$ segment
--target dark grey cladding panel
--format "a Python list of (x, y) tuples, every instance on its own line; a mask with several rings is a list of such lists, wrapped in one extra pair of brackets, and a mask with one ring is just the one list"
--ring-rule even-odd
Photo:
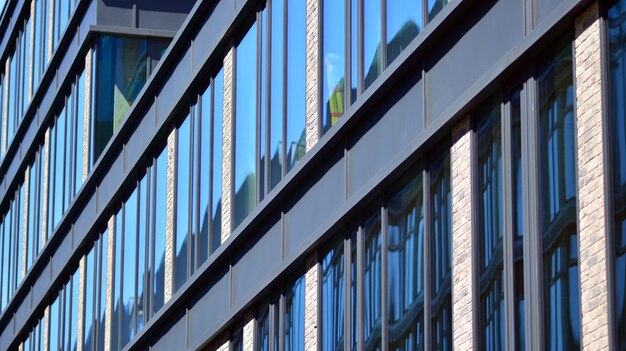
[[(63, 236), (63, 240), (59, 245), (54, 252), (52, 263), (52, 275), (53, 279), (56, 279), (61, 271), (65, 268), (68, 261), (74, 251), (72, 248), (72, 241), (71, 232), (58, 232), (54, 235), (59, 235)], [(62, 276), (61, 279), (64, 282), (70, 277), (68, 276)]]
[[(146, 137), (154, 135), (156, 128), (154, 121), (154, 103), (145, 109), (146, 112), (142, 113), (142, 117), (136, 129), (132, 131), (125, 145), (125, 159), (131, 162), (135, 162), (145, 150), (146, 146)], [(141, 164), (145, 166), (145, 163)]]
[(76, 221), (74, 225), (74, 243), (80, 243), (87, 234), (87, 230), (92, 227), (94, 221), (96, 217), (96, 198), (95, 193), (91, 193), (87, 201), (82, 209), (80, 214), (76, 217)]
[(462, 21), (447, 34), (441, 45), (431, 50), (426, 71), (427, 119), (429, 123), (438, 118), (440, 114), (467, 90), (521, 40), (523, 36), (523, 3), (519, 0), (485, 0), (476, 2), (476, 7), (464, 16)]
[(136, 0), (137, 14), (137, 27), (141, 28), (177, 31), (184, 21), (197, 0)]
[[(23, 120), (22, 123), (29, 125), (24, 129), (25, 133), (22, 138), (22, 142), (25, 147), (24, 147), (22, 151), (22, 155), (25, 155), (28, 150), (27, 149), (33, 144), (35, 135), (38, 131), (37, 125), (37, 121), (36, 110), (34, 117)], [(28, 162), (29, 166), (32, 163), (33, 159), (32, 155), (29, 155)], [(41, 138), (37, 140), (37, 144), (34, 150), (37, 150), (39, 146)]]
[(285, 219), (285, 257), (289, 256), (291, 252), (299, 246), (342, 205), (345, 203), (345, 161), (343, 149), (339, 149), (328, 155), (325, 164), (319, 165), (316, 171), (304, 180), (299, 189), (304, 189), (295, 193), (287, 203)]
[(48, 290), (50, 282), (50, 260), (48, 259), (46, 263), (42, 265), (41, 274), (39, 274), (33, 286), (33, 291), (34, 301), (41, 302)]
[(123, 0), (97, 0), (97, 24), (100, 25), (112, 26), (129, 27), (134, 27), (133, 8), (133, 1)]
[(171, 113), (174, 106), (179, 100), (180, 96), (187, 87), (191, 78), (191, 46), (190, 44), (184, 54), (173, 69), (171, 73), (166, 80), (166, 82), (158, 95), (157, 102), (157, 120), (159, 125)]
[(86, 11), (79, 25), (80, 26), (79, 35), (80, 35), (79, 39), (80, 43), (84, 41), (89, 32), (88, 30), (90, 25), (96, 23), (97, 9), (95, 2), (91, 2)]
[(179, 313), (173, 316), (168, 317), (167, 332), (160, 337), (150, 349), (154, 351), (161, 351), (186, 350), (186, 340), (185, 336), (187, 323), (187, 317), (184, 313)]
[(371, 179), (389, 162), (401, 151), (413, 142), (416, 137), (423, 129), (423, 81), (421, 77), (421, 69), (417, 68), (407, 73), (407, 77), (395, 85), (395, 89), (378, 103), (376, 109), (370, 113), (360, 116), (357, 128), (350, 134), (352, 138), (349, 143), (348, 170), (348, 196), (354, 194)]
[(221, 0), (223, 1), (216, 1), (211, 13), (200, 26), (199, 30), (195, 36), (194, 43), (194, 66), (195, 64), (194, 70), (198, 68), (197, 66), (202, 65), (208, 56), (213, 51), (215, 46), (221, 40), (223, 35), (233, 20), (236, 14), (232, 1)]
[(117, 192), (123, 178), (124, 173), (124, 161), (122, 153), (117, 153), (115, 159), (111, 162), (111, 166), (102, 180), (98, 189), (98, 213), (100, 213), (109, 202), (110, 198)]
[(59, 67), (58, 72), (58, 76), (64, 79), (68, 73), (75, 60), (84, 62), (84, 56), (80, 58), (77, 58), (77, 54), (81, 43), (79, 43), (77, 39), (78, 34), (76, 30), (74, 32), (68, 46), (67, 45), (67, 50), (64, 55)]
[[(15, 37), (10, 38), (8, 34), (12, 32), (14, 26), (17, 18), (17, 13), (23, 8), (25, 0), (18, 0), (16, 5), (11, 13), (6, 13), (7, 16), (11, 17), (10, 21), (7, 22), (7, 26), (2, 34), (2, 39), (0, 43), (0, 48), (4, 51), (0, 51), (0, 57), (3, 53), (9, 43), (9, 39), (14, 40)], [(2, 7), (0, 7), (0, 14), (2, 11)], [(3, 2), (9, 2), (5, 1)]]
[(534, 23), (537, 24), (541, 22), (547, 15), (559, 5), (565, 1), (563, 0), (538, 0), (534, 2)]
[(3, 350), (8, 350), (8, 348), (13, 339), (13, 332), (12, 334), (14, 322), (13, 319), (14, 318), (10, 318), (7, 323), (7, 327), (5, 327), (0, 338), (0, 349)]
[(274, 218), (270, 218), (270, 224), (259, 229), (256, 236), (247, 239), (240, 251), (239, 257), (236, 258), (232, 271), (232, 276), (233, 285), (232, 289), (233, 297), (233, 305), (242, 305), (249, 300), (251, 291), (267, 281), (269, 281), (271, 274), (275, 272), (282, 263), (282, 234), (280, 217), (277, 213)]
[[(190, 345), (195, 345), (205, 340), (218, 330), (225, 321), (223, 318), (229, 310), (230, 276), (225, 268), (222, 272), (218, 272), (205, 282), (202, 289), (195, 295), (199, 297), (190, 304), (188, 318), (189, 318), (188, 339)], [(166, 331), (167, 328), (160, 328)]]
[(25, 323), (28, 319), (30, 316), (32, 312), (31, 303), (31, 296), (30, 294), (26, 294), (26, 295), (23, 302), (19, 305), (19, 307), (16, 312), (15, 317), (15, 321), (16, 325), (21, 325)]

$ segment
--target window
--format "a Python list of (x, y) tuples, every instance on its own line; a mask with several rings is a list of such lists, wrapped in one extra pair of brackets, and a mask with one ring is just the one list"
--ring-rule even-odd
[(419, 33), (422, 28), (423, 15), (422, 12), (423, 7), (420, 1), (402, 0), (387, 0), (387, 19), (386, 23), (387, 47), (387, 65), (389, 65), (408, 45)]
[(192, 182), (191, 161), (192, 154), (190, 149), (193, 142), (191, 138), (191, 117), (187, 115), (178, 130), (178, 143), (177, 172), (176, 211), (175, 251), (174, 272), (174, 291), (176, 291), (183, 285), (187, 278), (189, 270), (188, 263), (190, 239), (189, 241), (190, 227), (189, 217), (190, 211), (190, 198)]
[(166, 219), (167, 159), (168, 150), (164, 149), (156, 159), (154, 165), (153, 169), (155, 187), (151, 192), (155, 199), (154, 204), (155, 208), (154, 217), (154, 255), (152, 265), (154, 268), (154, 279), (152, 295), (153, 303), (150, 315), (154, 314), (157, 311), (163, 306), (164, 302), (165, 272), (165, 241)]
[(612, 187), (611, 191), (613, 212), (613, 224), (612, 228), (614, 252), (614, 305), (616, 326), (615, 331), (617, 349), (626, 349), (626, 279), (623, 279), (626, 275), (626, 106), (624, 97), (626, 93), (624, 89), (626, 80), (626, 37), (622, 34), (626, 26), (626, 3), (622, 0), (615, 2), (608, 10), (607, 22), (608, 54), (609, 63), (607, 64), (609, 81), (609, 111), (610, 115), (609, 124), (609, 131)]
[(365, 262), (364, 271), (364, 322), (365, 330), (364, 332), (366, 349), (371, 350), (376, 350), (381, 349), (381, 292), (382, 284), (381, 280), (382, 266), (382, 240), (380, 212), (378, 211), (371, 215), (366, 221), (364, 227), (365, 252), (364, 253)]
[(344, 245), (343, 241), (338, 241), (329, 249), (327, 253), (322, 259), (321, 270), (322, 268), (322, 304), (321, 308), (322, 320), (322, 330), (321, 337), (322, 349), (331, 351), (344, 349), (344, 298), (345, 294), (344, 285), (345, 278), (344, 269)]
[(427, 3), (429, 13), (428, 14), (429, 21), (433, 19), (450, 1), (451, 0), (428, 0), (428, 5)]
[(387, 232), (387, 302), (389, 338), (389, 350), (424, 350), (424, 236), (423, 181), (421, 173), (390, 199), (387, 210), (388, 219)]
[(503, 239), (504, 233), (503, 166), (501, 134), (500, 107), (499, 100), (488, 103), (479, 114), (482, 118), (477, 127), (477, 137), (478, 163), (477, 168), (478, 205), (479, 217), (478, 226), (479, 248), (480, 330), (480, 341), (481, 349), (488, 350), (505, 350), (504, 285), (504, 260)]
[(284, 340), (285, 350), (304, 350), (304, 308), (305, 304), (304, 297), (305, 280), (303, 275), (295, 281), (295, 282), (286, 292), (284, 297), (285, 301), (284, 322), (285, 333)]
[(546, 349), (578, 349), (580, 345), (580, 331), (578, 251), (576, 199), (576, 185), (574, 109), (571, 44), (562, 45), (552, 60), (546, 63), (538, 75), (539, 150), (546, 150), (540, 153), (540, 213), (543, 254), (543, 306)]
[(122, 123), (123, 119), (147, 80), (147, 40), (138, 38), (112, 36), (108, 35), (99, 35), (97, 43), (96, 55), (97, 59), (96, 66), (95, 118), (93, 128), (93, 160), (97, 160), (111, 137)]
[(257, 27), (255, 23), (237, 47), (236, 56), (236, 73), (235, 120), (234, 131), (235, 148), (234, 207), (234, 229), (240, 224), (254, 208), (257, 202), (256, 165), (255, 157), (257, 149), (256, 116), (257, 106), (257, 65), (256, 61), (257, 53)]
[[(213, 122), (213, 128), (214, 132), (212, 148), (213, 152), (212, 163), (213, 161), (212, 174), (211, 210), (212, 222), (212, 226), (210, 252), (214, 252), (221, 243), (221, 231), (222, 191), (222, 187), (221, 183), (222, 177), (222, 159), (223, 129), (223, 100), (224, 82), (223, 69), (221, 69), (215, 78), (213, 86), (214, 105)], [(207, 120), (205, 114), (204, 120)]]
[(364, 84), (364, 89), (367, 89), (376, 79), (381, 74), (382, 70), (381, 34), (382, 30), (381, 19), (382, 14), (381, 1), (364, 1), (363, 6), (363, 23), (368, 25), (363, 25), (363, 44)]
[(346, 67), (346, 54), (345, 50), (346, 34), (346, 30), (345, 18), (346, 8), (345, 1), (329, 0), (324, 0), (322, 5), (323, 11), (323, 57), (321, 58), (323, 61), (323, 83), (322, 87), (323, 101), (322, 111), (323, 131), (329, 130), (331, 126), (336, 124), (344, 112), (346, 105), (344, 101), (345, 89)]

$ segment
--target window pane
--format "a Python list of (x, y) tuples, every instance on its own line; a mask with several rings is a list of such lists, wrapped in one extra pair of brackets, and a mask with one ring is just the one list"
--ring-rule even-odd
[(480, 306), (481, 348), (485, 350), (503, 350), (505, 341), (503, 271), (503, 236), (504, 232), (503, 203), (503, 183), (500, 105), (496, 100), (479, 113), (482, 118), (478, 126), (477, 137), (478, 163), (477, 168), (478, 192), (480, 271), (479, 279), (480, 293)]
[(287, 46), (287, 112), (287, 170), (291, 169), (295, 166), (296, 162), (304, 156), (306, 149), (305, 120), (305, 82), (306, 68), (305, 70), (306, 52), (305, 46), (306, 40), (306, 17), (305, 0), (289, 1), (287, 19), (288, 23), (287, 34), (288, 41)]
[(351, 251), (350, 260), (351, 258), (350, 267), (350, 319), (350, 334), (351, 332), (350, 349), (353, 351), (357, 349), (357, 305), (358, 307), (357, 295), (357, 230), (353, 230), (350, 235), (350, 253)]
[(255, 23), (243, 39), (237, 48), (236, 79), (236, 93), (235, 152), (235, 190), (234, 229), (241, 223), (254, 208), (256, 204), (256, 162), (255, 158), (257, 145), (256, 130), (256, 120), (257, 98), (256, 92), (257, 84), (257, 27)]
[(345, 15), (345, 1), (324, 0), (323, 9), (323, 69), (323, 104), (322, 108), (323, 128), (325, 133), (332, 125), (336, 124), (344, 112), (345, 68), (346, 64), (345, 51), (346, 34)]
[(107, 249), (109, 240), (113, 240), (109, 237), (110, 233), (105, 230), (100, 240), (99, 256), (97, 260), (100, 268), (98, 269), (99, 279), (99, 288), (97, 292), (98, 296), (99, 315), (98, 328), (98, 339), (96, 344), (99, 350), (104, 350), (104, 346), (106, 325), (106, 286), (106, 273), (108, 268), (107, 263)]
[(451, 0), (428, 0), (428, 8), (429, 12), (428, 17), (429, 17), (429, 21), (433, 19), (450, 1)]
[(94, 315), (93, 313), (95, 308), (94, 293), (96, 268), (94, 258), (96, 249), (96, 246), (90, 250), (85, 259), (85, 281), (84, 302), (85, 300), (84, 309), (84, 336), (83, 351), (92, 351), (92, 343), (94, 339)]
[(61, 319), (59, 305), (59, 298), (57, 297), (50, 307), (49, 326), (49, 338), (48, 342), (49, 350), (53, 351), (59, 350), (60, 345), (59, 338)]
[(137, 210), (138, 198), (137, 189), (135, 188), (124, 206), (124, 243), (122, 255), (123, 255), (122, 280), (122, 298), (123, 308), (121, 311), (121, 347), (125, 346), (134, 334), (135, 288), (135, 283), (137, 245), (137, 235), (138, 215)]
[(146, 82), (147, 76), (147, 40), (130, 38), (101, 35), (98, 39), (98, 44), (96, 54), (97, 58), (96, 101), (96, 109), (94, 125), (94, 159), (96, 161), (113, 134), (121, 124), (127, 112)]
[(121, 209), (115, 216), (114, 245), (114, 256), (113, 295), (113, 308), (111, 320), (111, 349), (114, 350), (121, 349), (119, 342), (120, 318), (125, 310), (123, 306), (124, 302), (121, 295), (122, 275), (122, 271), (123, 253), (122, 249), (123, 245), (123, 234), (122, 236), (123, 218)]
[(364, 227), (365, 247), (364, 288), (364, 302), (365, 306), (364, 313), (364, 323), (365, 329), (364, 333), (365, 345), (367, 350), (381, 350), (381, 290), (382, 286), (381, 277), (381, 264), (382, 242), (380, 213), (378, 211), (367, 219)]
[(147, 200), (148, 196), (147, 178), (144, 174), (139, 184), (139, 209), (137, 213), (139, 223), (137, 249), (137, 259), (136, 263), (137, 271), (137, 294), (136, 298), (137, 310), (136, 314), (137, 322), (137, 333), (141, 330), (147, 319), (146, 306), (145, 304), (146, 300), (145, 292), (148, 292), (148, 278), (146, 275), (145, 262), (146, 264), (146, 248), (149, 248), (147, 237), (147, 215), (148, 211)]
[(400, 0), (387, 0), (387, 20), (386, 24), (387, 48), (387, 65), (389, 65), (410, 43), (420, 32), (422, 27), (422, 1)]
[(283, 100), (284, 74), (283, 76), (284, 59), (283, 55), (285, 47), (284, 40), (284, 22), (285, 0), (276, 0), (271, 2), (271, 74), (270, 109), (271, 109), (269, 126), (270, 130), (270, 164), (269, 168), (270, 176), (270, 188), (273, 188), (282, 178), (282, 171), (284, 162), (283, 147)]
[(154, 194), (155, 194), (155, 213), (154, 250), (155, 254), (153, 263), (154, 267), (153, 309), (153, 313), (159, 310), (164, 304), (164, 286), (165, 282), (164, 278), (165, 240), (165, 235), (166, 225), (165, 221), (166, 215), (166, 202), (167, 152), (165, 148), (157, 158), (155, 175), (156, 175)]
[(270, 351), (270, 330), (269, 309), (269, 305), (261, 314), (257, 319), (257, 339), (256, 343), (258, 351)]
[(77, 94), (77, 102), (78, 112), (76, 120), (76, 129), (75, 148), (76, 150), (74, 166), (75, 182), (73, 191), (72, 192), (72, 196), (74, 196), (82, 186), (82, 169), (84, 153), (83, 149), (84, 127), (84, 119), (85, 107), (84, 103), (85, 95), (84, 96), (85, 88), (85, 75), (83, 71), (78, 79)]
[(381, 44), (381, 29), (382, 31), (381, 19), (382, 13), (380, 0), (365, 0), (363, 5), (364, 7), (364, 21), (367, 25), (363, 25), (363, 51), (364, 73), (365, 75), (364, 80), (366, 89), (372, 84), (381, 73), (382, 69)]
[(305, 280), (303, 275), (294, 284), (286, 294), (285, 299), (285, 350), (304, 350), (304, 286)]
[(212, 88), (210, 85), (201, 97), (201, 115), (198, 121), (200, 125), (198, 129), (198, 136), (200, 171), (199, 182), (200, 186), (199, 209), (199, 221), (198, 254), (198, 266), (205, 262), (208, 256), (209, 248), (209, 201), (211, 180), (210, 176), (212, 147), (211, 145), (212, 127), (211, 112), (212, 114), (211, 97)]
[(212, 217), (212, 234), (211, 244), (212, 242), (211, 252), (215, 251), (215, 249), (221, 245), (221, 235), (222, 187), (221, 183), (222, 179), (222, 152), (223, 102), (224, 80), (222, 68), (215, 78), (214, 83), (214, 108), (213, 129), (214, 133), (213, 140), (213, 151), (212, 188), (212, 197), (211, 201)]
[(614, 293), (617, 345), (619, 350), (626, 350), (626, 278), (626, 226), (626, 92), (626, 38), (623, 34), (626, 29), (626, 1), (618, 1), (609, 9), (607, 21), (608, 25), (609, 63), (610, 109), (610, 140), (611, 156), (613, 211), (613, 243), (615, 247), (615, 274), (614, 279), (615, 289)]
[(177, 190), (176, 215), (176, 256), (174, 264), (175, 269), (174, 290), (175, 292), (183, 285), (187, 278), (188, 266), (188, 245), (189, 223), (189, 213), (190, 187), (191, 181), (190, 170), (191, 154), (190, 156), (191, 128), (190, 118), (188, 114), (183, 123), (178, 130), (178, 148), (177, 171)]
[(544, 68), (538, 78), (539, 108), (539, 150), (545, 150), (540, 155), (540, 187), (542, 243), (543, 251), (543, 287), (545, 342), (546, 349), (554, 350), (563, 349), (571, 350), (580, 348), (579, 293), (577, 246), (577, 235), (574, 114), (571, 45), (566, 45)]
[(329, 251), (322, 260), (322, 336), (322, 349), (331, 351), (334, 350), (343, 350), (344, 346), (344, 297), (345, 293), (344, 286), (344, 256), (343, 241), (339, 241)]
[(390, 350), (424, 350), (423, 320), (424, 312), (424, 292), (423, 287), (424, 277), (424, 224), (423, 201), (423, 182), (421, 172), (391, 199), (388, 208), (387, 266), (388, 321)]
[(78, 338), (78, 314), (79, 284), (79, 273), (78, 271), (73, 274), (72, 279), (72, 286), (71, 309), (71, 323), (65, 328), (69, 328), (71, 335), (69, 344), (68, 351), (76, 350), (77, 346)]
[(432, 229), (431, 236), (431, 282), (432, 346), (433, 350), (452, 350), (451, 297), (451, 204), (450, 181), (450, 158), (449, 153), (447, 149), (443, 156), (433, 161), (430, 170), (430, 198)]
[(351, 100), (351, 104), (355, 102), (358, 94), (358, 84), (360, 75), (358, 71), (358, 59), (359, 55), (358, 46), (358, 3), (357, 5), (358, 0), (350, 0), (350, 10), (351, 24), (350, 33), (351, 37), (350, 41), (350, 52), (351, 58), (350, 67), (351, 93), (350, 91)]

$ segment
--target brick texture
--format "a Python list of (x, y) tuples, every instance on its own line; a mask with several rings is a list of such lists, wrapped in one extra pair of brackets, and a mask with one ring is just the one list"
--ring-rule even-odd
[(231, 198), (232, 194), (231, 190), (232, 174), (232, 151), (233, 147), (232, 132), (233, 119), (232, 112), (233, 68), (234, 48), (230, 48), (227, 53), (224, 59), (224, 80), (223, 103), (223, 138), (222, 151), (223, 155), (222, 160), (222, 219), (221, 242), (224, 242), (229, 236), (231, 232), (231, 227), (232, 203)]
[(50, 307), (46, 306), (42, 323), (43, 331), (43, 350), (49, 350), (49, 343), (50, 335), (49, 336), (50, 317), (49, 319), (50, 311), (49, 313)]
[(453, 143), (451, 149), (451, 182), (452, 204), (452, 305), (453, 349), (458, 350), (473, 350), (472, 295), (472, 244), (471, 197), (471, 155), (469, 117), (467, 117), (454, 128), (452, 132)]
[(248, 316), (247, 321), (243, 328), (243, 351), (255, 351), (254, 328), (254, 324), (255, 320), (254, 320), (253, 316)]
[(174, 286), (174, 268), (175, 246), (174, 228), (175, 228), (174, 218), (175, 194), (175, 160), (177, 139), (176, 130), (172, 129), (167, 140), (167, 166), (166, 219), (165, 263), (165, 273), (164, 301), (166, 302), (172, 297)]
[(306, 151), (310, 150), (318, 141), (319, 99), (319, 86), (318, 82), (319, 72), (319, 52), (318, 48), (319, 42), (319, 0), (306, 0), (306, 81), (305, 85), (306, 113)]
[(581, 300), (582, 350), (609, 350), (607, 260), (606, 243), (607, 229), (605, 223), (605, 189), (603, 144), (605, 140), (602, 123), (601, 44), (598, 2), (596, 1), (575, 20), (574, 56), (576, 81), (576, 99), (577, 153), (579, 201), (579, 253)]
[(229, 349), (229, 343), (228, 341), (226, 342), (220, 346), (218, 347), (216, 351), (228, 351)]
[(104, 350), (111, 350), (111, 328), (113, 308), (113, 303), (112, 299), (113, 295), (113, 275), (114, 269), (113, 265), (114, 257), (113, 253), (115, 245), (114, 241), (116, 236), (114, 232), (115, 228), (115, 216), (111, 216), (108, 222), (108, 228), (107, 233), (108, 237), (107, 244), (107, 253), (106, 257), (107, 261), (106, 282), (105, 311), (105, 331)]
[(306, 266), (307, 269), (305, 277), (305, 312), (304, 341), (305, 342), (304, 349), (307, 351), (313, 351), (317, 350), (318, 309), (318, 278), (319, 266), (317, 256), (313, 255), (307, 259)]
[(82, 172), (82, 180), (85, 181), (88, 175), (89, 171), (90, 145), (90, 132), (91, 100), (91, 91), (92, 83), (91, 85), (92, 58), (93, 52), (91, 48), (86, 54), (84, 75), (85, 75), (84, 111), (83, 118), (84, 121), (83, 126), (83, 149)]

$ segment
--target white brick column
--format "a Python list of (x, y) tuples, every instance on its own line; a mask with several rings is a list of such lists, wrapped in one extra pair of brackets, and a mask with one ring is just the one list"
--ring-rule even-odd
[(255, 319), (250, 313), (246, 318), (246, 323), (243, 328), (243, 351), (254, 351), (255, 349), (254, 329)]
[(82, 180), (85, 181), (89, 173), (90, 147), (90, 130), (91, 119), (90, 121), (91, 113), (91, 101), (92, 75), (91, 77), (92, 69), (92, 60), (93, 50), (89, 49), (86, 55), (85, 62), (84, 76), (85, 88), (84, 96), (83, 131), (83, 149), (82, 172)]
[(41, 249), (45, 246), (47, 242), (47, 236), (48, 218), (49, 184), (50, 142), (50, 129), (48, 128), (45, 133), (44, 139), (43, 152), (43, 184), (42, 203), (41, 226)]
[(49, 350), (49, 332), (50, 322), (49, 318), (50, 314), (50, 307), (46, 305), (46, 309), (44, 311), (44, 316), (42, 321), (43, 333), (43, 350)]
[(609, 350), (609, 343), (607, 260), (606, 240), (607, 234), (606, 222), (605, 169), (603, 147), (605, 139), (603, 134), (602, 99), (601, 45), (599, 11), (597, 0), (575, 20), (574, 56), (575, 66), (577, 145), (578, 186), (579, 256), (581, 300), (582, 350)]
[(108, 222), (107, 236), (108, 234), (106, 253), (107, 267), (106, 274), (105, 319), (106, 320), (105, 329), (104, 351), (111, 351), (111, 328), (113, 308), (113, 279), (114, 269), (113, 264), (114, 260), (115, 234), (115, 217), (113, 214)]
[(313, 351), (317, 350), (318, 339), (317, 327), (318, 329), (318, 287), (319, 265), (317, 255), (315, 254), (307, 259), (306, 264), (305, 285), (305, 309), (304, 313), (305, 317), (304, 324), (304, 351)]
[(319, 138), (319, 133), (318, 129), (319, 123), (319, 50), (319, 5), (319, 0), (306, 0), (306, 78), (305, 89), (306, 109), (305, 113), (306, 133), (306, 151), (310, 150), (317, 142)]
[(223, 136), (222, 151), (223, 155), (222, 160), (222, 206), (221, 211), (222, 219), (221, 242), (223, 243), (229, 236), (231, 232), (232, 200), (231, 202), (232, 190), (233, 149), (233, 117), (232, 112), (233, 78), (234, 50), (232, 46), (228, 51), (224, 59), (223, 69), (224, 74), (223, 109), (223, 123), (222, 130)]
[(471, 201), (471, 138), (469, 118), (468, 116), (452, 130), (451, 163), (452, 233), (452, 311), (453, 349), (457, 351), (473, 350), (473, 320), (472, 297), (472, 275), (473, 271)]
[(216, 351), (229, 351), (229, 346), (230, 342), (228, 341), (225, 342), (225, 343), (218, 347)]
[(86, 281), (85, 283), (86, 273), (86, 256), (82, 256), (79, 265), (79, 287), (78, 285), (79, 293), (78, 297), (77, 330), (77, 340), (76, 351), (83, 351), (84, 337), (84, 323), (83, 321), (85, 317), (85, 289)]
[(164, 278), (165, 282), (164, 291), (164, 302), (166, 302), (172, 297), (174, 290), (174, 268), (175, 246), (174, 228), (175, 228), (174, 208), (175, 204), (175, 170), (176, 166), (175, 162), (177, 139), (176, 129), (172, 129), (167, 140), (167, 166), (166, 219), (165, 261), (165, 267)]

